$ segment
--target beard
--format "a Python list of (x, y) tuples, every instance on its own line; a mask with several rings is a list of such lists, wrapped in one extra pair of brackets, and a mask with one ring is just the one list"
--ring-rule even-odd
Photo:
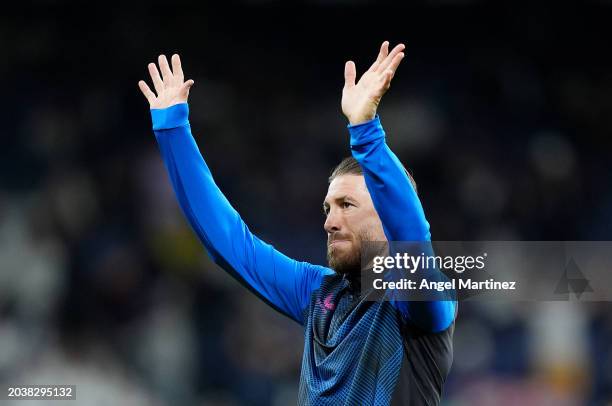
[(349, 249), (343, 250), (334, 247), (330, 244), (335, 240), (347, 239), (348, 235), (336, 233), (332, 234), (328, 239), (327, 250), (327, 260), (330, 268), (334, 270), (336, 273), (344, 275), (355, 275), (359, 273), (362, 267), (361, 265), (362, 259), (361, 257), (362, 243), (372, 241), (371, 236), (367, 229), (360, 229), (355, 238), (351, 238), (351, 245)]

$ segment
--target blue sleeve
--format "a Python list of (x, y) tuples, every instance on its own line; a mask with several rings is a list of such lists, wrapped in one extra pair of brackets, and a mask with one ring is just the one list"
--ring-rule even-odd
[[(429, 226), (419, 199), (402, 165), (397, 157), (386, 144), (384, 130), (377, 115), (373, 120), (356, 125), (349, 125), (351, 151), (353, 156), (359, 163), (363, 171), (366, 184), (376, 210), (381, 220), (386, 238), (390, 241), (410, 241), (429, 242), (431, 238)], [(444, 330), (450, 326), (454, 319), (457, 303), (453, 300), (433, 300), (431, 301), (397, 301), (393, 303), (406, 319), (426, 330), (436, 332)], [(426, 278), (437, 280), (446, 277), (436, 269), (427, 270)]]
[(303, 325), (303, 312), (308, 305), (312, 291), (319, 287), (323, 276), (333, 272), (328, 268), (290, 259), (252, 234), (237, 212), (232, 207), (215, 183), (191, 133), (188, 117), (188, 105), (184, 103), (164, 109), (152, 109), (151, 113), (155, 135), (172, 184), (180, 205), (191, 226), (204, 245), (212, 259), (245, 286), (277, 310)]

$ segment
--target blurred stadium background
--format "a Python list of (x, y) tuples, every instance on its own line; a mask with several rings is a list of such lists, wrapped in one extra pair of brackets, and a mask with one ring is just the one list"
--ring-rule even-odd
[[(295, 403), (303, 342), (301, 328), (266, 307), (208, 260), (176, 205), (151, 129), (147, 105), (136, 84), (147, 76), (146, 65), (160, 53), (181, 53), (186, 76), (196, 80), (190, 99), (192, 129), (219, 185), (254, 232), (290, 256), (323, 264), (325, 240), (320, 209), (329, 170), (349, 152), (344, 120), (339, 107), (344, 60), (355, 59), (359, 74), (371, 63), (382, 40), (407, 43), (406, 57), (379, 111), (392, 148), (414, 173), (435, 240), (612, 240), (612, 113), (611, 4), (587, 2), (580, 6), (486, 5), (470, 1), (436, 1), (405, 9), (386, 2), (315, 1), (289, 7), (279, 2), (251, 1), (221, 6), (151, 3), (141, 8), (117, 8), (96, 4), (68, 7), (47, 0), (20, 12), (7, 11), (0, 17), (2, 146), (0, 155), (0, 382), (77, 384), (78, 404), (180, 405), (286, 405)], [(444, 405), (608, 404), (612, 399), (612, 316), (610, 303), (473, 303), (461, 305), (455, 336), (455, 361), (445, 389)]]

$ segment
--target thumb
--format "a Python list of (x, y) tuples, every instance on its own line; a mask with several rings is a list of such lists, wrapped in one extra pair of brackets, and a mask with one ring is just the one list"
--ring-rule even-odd
[(188, 96), (190, 88), (194, 85), (194, 80), (190, 80), (192, 79), (188, 80), (184, 83), (183, 84), (180, 90), (180, 93), (183, 95)]
[(345, 81), (345, 87), (351, 87), (355, 85), (356, 73), (356, 69), (355, 65), (353, 61), (348, 61), (345, 65), (344, 73)]

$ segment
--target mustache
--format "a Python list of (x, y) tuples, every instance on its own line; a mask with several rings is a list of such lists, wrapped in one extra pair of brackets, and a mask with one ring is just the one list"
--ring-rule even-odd
[(327, 244), (328, 246), (335, 241), (346, 240), (347, 240), (351, 241), (352, 239), (350, 235), (348, 234), (342, 234), (338, 232), (328, 235), (328, 239)]

